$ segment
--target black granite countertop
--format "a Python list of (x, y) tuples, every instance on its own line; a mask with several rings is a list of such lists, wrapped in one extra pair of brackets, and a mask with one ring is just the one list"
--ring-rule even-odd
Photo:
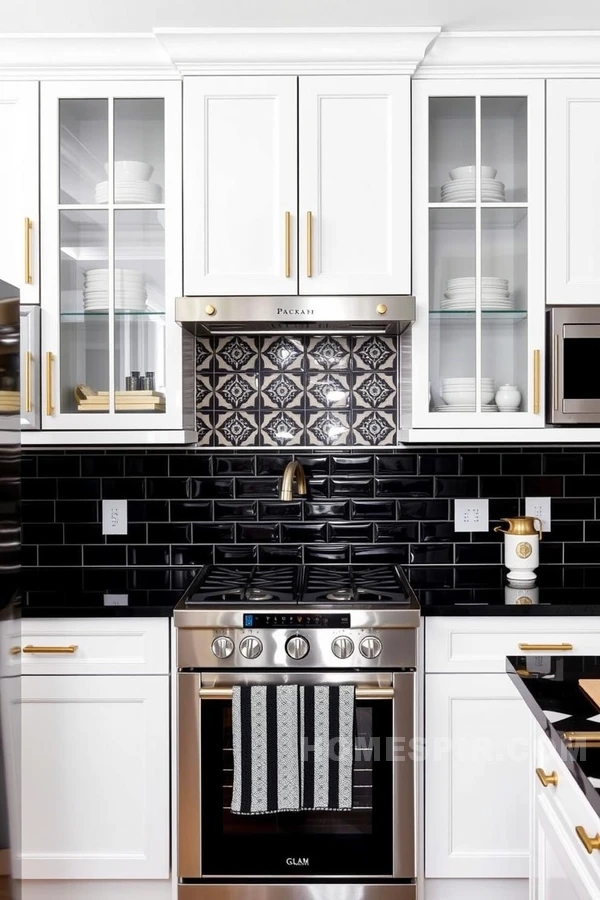
[(58, 568), (23, 568), (21, 577), (22, 593), (21, 613), (23, 617), (82, 617), (171, 616), (174, 607), (198, 570), (189, 568), (84, 568)]
[(600, 679), (600, 656), (589, 657), (508, 657), (507, 672), (538, 722), (552, 743), (595, 811), (600, 817), (600, 748), (570, 749), (562, 737), (563, 732), (574, 731), (598, 732), (600, 738), (600, 711), (589, 697), (579, 687), (579, 679)]
[(409, 568), (406, 573), (416, 593), (424, 616), (600, 616), (600, 565), (572, 566), (543, 565), (538, 568), (536, 582), (527, 586), (511, 584), (506, 580), (506, 569), (502, 566), (437, 567)]

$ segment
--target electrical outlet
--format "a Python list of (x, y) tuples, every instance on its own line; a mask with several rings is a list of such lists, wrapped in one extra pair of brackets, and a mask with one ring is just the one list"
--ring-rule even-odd
[(535, 516), (541, 520), (543, 532), (551, 532), (551, 499), (548, 497), (527, 497), (525, 503), (525, 514), (528, 516)]
[(489, 503), (488, 499), (456, 499), (454, 507), (454, 523), (455, 531), (460, 532), (486, 532), (489, 528)]
[(119, 499), (121, 500), (102, 500), (102, 533), (105, 535), (124, 535), (128, 532), (127, 509), (127, 500)]

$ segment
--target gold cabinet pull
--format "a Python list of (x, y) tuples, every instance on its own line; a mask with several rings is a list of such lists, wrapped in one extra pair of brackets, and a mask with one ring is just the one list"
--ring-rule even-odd
[(540, 357), (541, 359), (540, 349), (533, 350), (533, 414), (539, 414), (540, 410)]
[(52, 373), (53, 369), (52, 368), (54, 359), (54, 355), (50, 351), (46, 355), (46, 412), (48, 416), (54, 415), (54, 409), (52, 401), (53, 396)]
[(18, 655), (21, 653), (21, 647), (17, 646), (10, 647), (9, 654), (13, 656)]
[(312, 277), (312, 214), (309, 210), (306, 215), (306, 240), (307, 262), (307, 267), (306, 271), (307, 277)]
[(291, 213), (286, 210), (285, 217), (285, 277), (289, 278), (291, 274)]
[(553, 371), (553, 401), (554, 409), (558, 411), (559, 405), (559, 333), (554, 333), (554, 348)]
[(26, 413), (32, 413), (31, 385), (31, 380), (33, 356), (31, 351), (26, 351), (25, 356), (25, 388), (24, 411)]
[(31, 234), (33, 225), (32, 221), (29, 217), (25, 217), (24, 222), (24, 280), (25, 284), (32, 284), (33, 280), (31, 268)]
[(42, 646), (26, 645), (21, 651), (26, 654), (74, 654), (78, 649), (78, 645), (71, 644), (73, 645), (61, 646)]
[(591, 839), (583, 826), (577, 826), (575, 829), (577, 835), (581, 842), (584, 846), (588, 854), (590, 854), (595, 850), (600, 850), (600, 833)]
[(559, 780), (556, 771), (552, 771), (550, 774), (546, 774), (542, 768), (536, 768), (536, 774), (539, 780), (544, 787), (548, 787), (550, 785), (557, 786)]
[(518, 646), (520, 650), (529, 652), (534, 651), (555, 651), (566, 652), (574, 650), (572, 643), (545, 644), (543, 643), (536, 644), (532, 643), (519, 643)]

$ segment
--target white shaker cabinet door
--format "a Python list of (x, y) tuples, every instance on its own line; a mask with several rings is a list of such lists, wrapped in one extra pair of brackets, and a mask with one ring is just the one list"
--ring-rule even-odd
[(22, 877), (26, 879), (167, 879), (169, 874), (169, 676), (107, 676), (26, 676), (22, 678)]
[(426, 722), (427, 752), (425, 764), (425, 874), (427, 878), (527, 878), (529, 863), (529, 833), (530, 713), (506, 674), (431, 674), (426, 676)]
[(534, 820), (534, 844), (532, 851), (535, 857), (531, 886), (531, 900), (597, 900), (600, 896), (600, 885), (594, 885), (589, 873), (580, 865), (562, 825), (549, 803), (543, 801), (536, 805)]
[(19, 288), (21, 302), (25, 304), (39, 303), (39, 87), (37, 82), (22, 82), (0, 81), (0, 191), (2, 212), (0, 216), (0, 277)]
[(600, 79), (566, 79), (547, 81), (547, 303), (552, 304), (597, 304), (600, 293), (600, 169)]
[(299, 87), (299, 256), (300, 294), (411, 294), (410, 108), (410, 78), (399, 75), (366, 76), (325, 76), (301, 77)]
[(186, 295), (272, 295), (297, 293), (296, 246), (297, 221), (297, 79), (293, 76), (201, 77), (186, 77), (184, 84), (184, 286)]

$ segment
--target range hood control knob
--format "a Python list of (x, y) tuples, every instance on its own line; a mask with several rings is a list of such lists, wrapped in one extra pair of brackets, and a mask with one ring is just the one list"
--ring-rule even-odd
[(212, 653), (219, 659), (226, 659), (234, 652), (234, 644), (231, 638), (227, 636), (222, 635), (215, 638), (212, 643)]
[(339, 659), (346, 659), (350, 657), (354, 651), (354, 645), (352, 640), (346, 636), (339, 636), (334, 639), (332, 643), (332, 653)]
[(239, 647), (240, 653), (247, 659), (256, 659), (262, 653), (263, 647), (262, 642), (257, 637), (251, 636), (246, 636), (241, 640)]
[(367, 659), (375, 659), (382, 653), (382, 643), (378, 637), (372, 636), (368, 636), (361, 640), (359, 647), (360, 653)]
[(385, 315), (387, 312), (387, 307), (385, 304), (381, 303), (377, 306), (376, 310), (379, 315)]
[(289, 639), (286, 644), (286, 651), (289, 657), (295, 660), (303, 659), (308, 654), (310, 647), (308, 640), (300, 634)]
[(216, 308), (211, 304), (210, 304), (205, 307), (205, 313), (209, 316), (213, 316), (216, 312)]

